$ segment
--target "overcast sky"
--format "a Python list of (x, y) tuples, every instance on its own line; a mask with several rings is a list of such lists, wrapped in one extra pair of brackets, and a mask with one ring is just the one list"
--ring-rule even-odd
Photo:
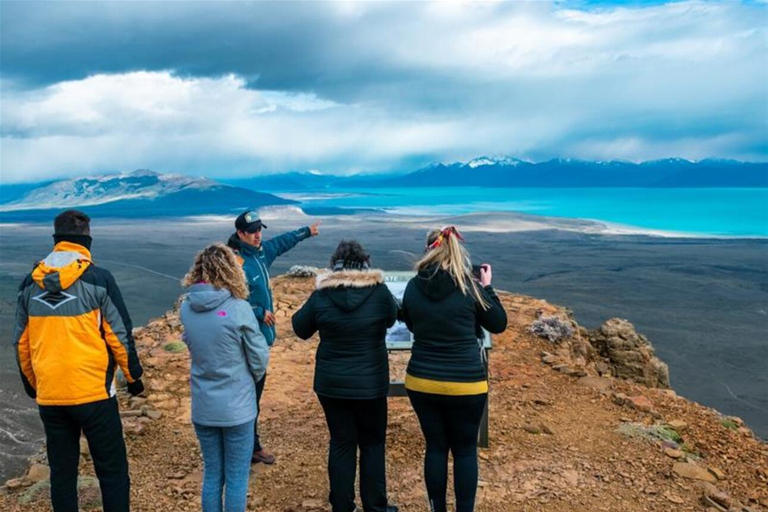
[(1, 0), (1, 183), (10, 183), (142, 168), (219, 178), (298, 170), (340, 173), (414, 170), (426, 163), (505, 155), (538, 161), (554, 157), (641, 160), (669, 157), (768, 160), (768, 5), (764, 2), (549, 2), (185, 2), (111, 1), (42, 2)]

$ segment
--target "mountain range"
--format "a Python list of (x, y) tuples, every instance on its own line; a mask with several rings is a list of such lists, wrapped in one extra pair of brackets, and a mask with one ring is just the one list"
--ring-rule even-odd
[(509, 157), (489, 157), (483, 156), (466, 162), (434, 163), (413, 172), (402, 174), (341, 176), (299, 172), (262, 176), (236, 180), (225, 180), (229, 184), (259, 190), (315, 190), (328, 188), (454, 187), (470, 186), (489, 187), (545, 187), (560, 188), (583, 187), (631, 187), (672, 188), (733, 187), (768, 187), (768, 163), (755, 163), (716, 159), (708, 159), (695, 162), (678, 158), (648, 161), (640, 163), (621, 161), (589, 161), (559, 158), (537, 163)]
[(569, 159), (557, 159), (536, 163), (508, 157), (479, 157), (467, 162), (435, 163), (410, 173), (348, 176), (328, 175), (315, 172), (296, 172), (217, 181), (177, 174), (167, 174), (141, 169), (132, 172), (84, 177), (34, 184), (3, 185), (0, 189), (0, 221), (27, 221), (48, 219), (60, 209), (77, 207), (91, 214), (103, 217), (151, 217), (211, 214), (231, 214), (244, 209), (295, 204), (299, 202), (264, 192), (316, 191), (363, 188), (448, 187), (468, 186), (501, 188), (548, 187), (554, 188), (597, 187), (678, 188), (731, 187), (768, 188), (768, 163), (752, 163), (711, 159), (694, 162), (682, 159), (669, 159), (635, 163), (620, 161), (595, 162)]

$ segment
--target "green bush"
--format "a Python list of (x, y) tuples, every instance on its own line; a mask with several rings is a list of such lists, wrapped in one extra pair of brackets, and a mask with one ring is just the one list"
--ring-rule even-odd
[(624, 423), (616, 430), (622, 434), (629, 437), (640, 438), (650, 441), (669, 441), (678, 444), (682, 443), (683, 439), (675, 430), (665, 425), (652, 425), (648, 426), (640, 423)]
[(683, 442), (682, 436), (676, 431), (672, 428), (668, 426), (664, 425), (658, 427), (659, 434), (666, 440), (674, 441), (679, 444)]
[(164, 345), (163, 348), (165, 350), (172, 353), (180, 353), (186, 351), (186, 346), (183, 342), (177, 341), (173, 341), (175, 342), (170, 342)]

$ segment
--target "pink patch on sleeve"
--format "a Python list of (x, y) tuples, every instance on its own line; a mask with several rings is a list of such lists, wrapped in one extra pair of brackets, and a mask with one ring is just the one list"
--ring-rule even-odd
[(217, 312), (217, 315), (221, 317), (225, 317), (227, 316), (227, 312), (223, 310)]

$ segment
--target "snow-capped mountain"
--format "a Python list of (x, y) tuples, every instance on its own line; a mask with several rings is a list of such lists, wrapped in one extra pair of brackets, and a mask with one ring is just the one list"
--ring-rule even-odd
[(768, 187), (768, 164), (709, 159), (695, 162), (680, 158), (672, 158), (638, 163), (616, 160), (598, 162), (566, 158), (558, 158), (536, 163), (508, 157), (492, 157), (483, 156), (465, 162), (443, 163), (434, 163), (412, 173), (383, 180), (384, 186), (427, 187), (455, 187), (468, 186), (491, 187)]
[(495, 158), (483, 156), (469, 161), (465, 165), (473, 169), (478, 167), (485, 166), (503, 165), (504, 166), (517, 166), (524, 162), (518, 159), (509, 157), (495, 157)]
[(592, 161), (568, 158), (556, 158), (546, 161), (534, 162), (506, 156), (481, 156), (464, 162), (435, 162), (410, 173), (348, 176), (318, 175), (308, 172), (296, 172), (263, 176), (229, 181), (230, 184), (257, 190), (292, 191), (410, 187), (550, 187), (555, 188), (572, 187), (768, 187), (768, 164), (718, 159), (707, 159), (695, 162), (681, 158), (670, 158), (637, 163), (619, 160)]
[(224, 184), (208, 179), (191, 177), (175, 174), (165, 174), (142, 169), (133, 172), (84, 177), (62, 180), (42, 185), (29, 191), (22, 197), (0, 205), (0, 214), (4, 218), (29, 218), (44, 217), (52, 212), (68, 208), (77, 208), (94, 215), (113, 217), (179, 216), (218, 213), (230, 213), (245, 209), (267, 206), (296, 204), (296, 202), (273, 195)]
[(499, 165), (506, 166), (516, 166), (522, 163), (527, 163), (522, 160), (510, 157), (495, 157), (481, 156), (465, 162), (460, 161), (446, 162), (435, 162), (428, 165), (422, 169), (453, 167), (468, 167), (473, 169), (478, 167)]

